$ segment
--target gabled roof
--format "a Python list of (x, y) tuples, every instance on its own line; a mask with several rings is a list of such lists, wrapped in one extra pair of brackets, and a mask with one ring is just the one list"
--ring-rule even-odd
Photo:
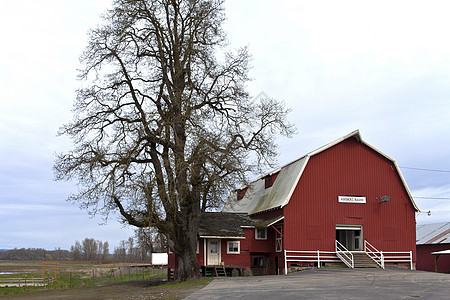
[(416, 232), (416, 245), (433, 244), (450, 244), (450, 222), (445, 222), (443, 223), (437, 223), (431, 224), (417, 225)]
[(254, 227), (254, 225), (258, 220), (254, 220), (249, 217), (248, 214), (231, 213), (221, 212), (207, 212), (203, 214), (199, 224), (198, 235), (203, 238), (206, 237), (213, 238), (245, 238), (245, 235), (241, 227)]
[[(265, 187), (265, 177), (262, 177), (255, 181), (249, 184), (248, 189), (244, 196), (241, 200), (236, 201), (234, 194), (234, 199), (230, 199), (224, 207), (222, 211), (227, 212), (235, 212), (253, 214), (259, 212), (268, 210), (279, 207), (286, 204), (290, 198), (306, 163), (306, 159), (302, 158), (294, 162), (281, 168), (277, 177), (272, 187), (267, 189)], [(278, 170), (274, 172), (272, 173), (277, 173)]]
[[(365, 142), (361, 137), (359, 129), (335, 141), (317, 149), (294, 161), (276, 170), (257, 179), (241, 189), (247, 188), (247, 191), (242, 199), (237, 202), (236, 193), (232, 193), (222, 211), (229, 212), (248, 213), (250, 215), (284, 207), (288, 204), (294, 190), (309, 160), (309, 158), (322, 152), (350, 138), (356, 138), (358, 141), (389, 160), (393, 163), (412, 204), (417, 211), (420, 211), (413, 198), (402, 174), (395, 160), (390, 157), (376, 148)], [(272, 187), (265, 189), (265, 177), (278, 172), (279, 173)]]
[(284, 216), (279, 216), (272, 218), (268, 219), (264, 219), (260, 220), (255, 219), (255, 221), (258, 221), (255, 224), (255, 228), (263, 228), (271, 226), (283, 220), (284, 220)]

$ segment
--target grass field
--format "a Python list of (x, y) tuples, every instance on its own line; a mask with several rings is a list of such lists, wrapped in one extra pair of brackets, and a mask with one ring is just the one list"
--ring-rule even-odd
[[(138, 264), (123, 263), (109, 264), (64, 261), (57, 263), (57, 278), (53, 284), (42, 286), (0, 287), (0, 297), (25, 297), (30, 298), (41, 297), (50, 298), (65, 295), (75, 298), (80, 297), (84, 299), (90, 298), (94, 299), (179, 299), (208, 284), (211, 280), (201, 280), (179, 284), (164, 282), (167, 275), (166, 269), (142, 267)], [(0, 261), (0, 274), (0, 280), (4, 282), (11, 278), (21, 278), (29, 283), (34, 278), (43, 278), (43, 263), (39, 261)], [(46, 264), (46, 278), (54, 277), (54, 266)]]

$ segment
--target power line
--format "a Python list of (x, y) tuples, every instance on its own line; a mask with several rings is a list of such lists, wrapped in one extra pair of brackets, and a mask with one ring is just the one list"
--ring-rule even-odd
[[(450, 170), (435, 169), (421, 168), (411, 167), (403, 166), (399, 166), (399, 168), (406, 169), (421, 171), (434, 172), (446, 173), (450, 173)], [(450, 197), (435, 197), (417, 196), (413, 196), (413, 198), (429, 200), (450, 200)]]
[(427, 199), (434, 200), (450, 200), (450, 197), (427, 197), (417, 196), (413, 196), (413, 198)]
[(431, 169), (421, 168), (409, 167), (403, 166), (399, 166), (400, 168), (405, 169), (416, 170), (420, 171), (437, 172), (446, 173), (450, 173), (450, 170), (445, 170)]

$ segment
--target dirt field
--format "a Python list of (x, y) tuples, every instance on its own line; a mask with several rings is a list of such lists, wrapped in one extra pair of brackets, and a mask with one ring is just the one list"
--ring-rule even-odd
[[(167, 269), (157, 269), (143, 267), (138, 264), (128, 263), (120, 263), (106, 264), (90, 262), (83, 262), (66, 261), (57, 263), (57, 282), (49, 287), (0, 287), (0, 298), (17, 299), (181, 299), (210, 283), (210, 279), (194, 281), (177, 284), (167, 282)], [(0, 279), (5, 280), (18, 277), (25, 278), (30, 282), (31, 278), (42, 277), (43, 265), (41, 261), (0, 261)], [(50, 268), (45, 276), (54, 276), (54, 269)]]
[(205, 286), (210, 280), (201, 280), (197, 282), (191, 282), (187, 284), (174, 284), (166, 283), (162, 280), (154, 280), (150, 281), (135, 281), (98, 287), (91, 287), (64, 289), (51, 289), (38, 291), (24, 295), (6, 296), (10, 299), (96, 299), (178, 299), (182, 299)]

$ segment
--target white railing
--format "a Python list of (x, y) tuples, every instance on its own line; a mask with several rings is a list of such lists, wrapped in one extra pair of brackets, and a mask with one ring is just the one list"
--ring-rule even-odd
[[(340, 242), (336, 240), (336, 252), (318, 250), (314, 251), (294, 251), (284, 250), (284, 255), (285, 273), (287, 276), (289, 263), (294, 262), (316, 262), (319, 269), (321, 262), (327, 263), (328, 262), (343, 262), (350, 268), (354, 268), (354, 260), (353, 253), (345, 248)], [(385, 252), (377, 250), (375, 247), (365, 240), (364, 243), (364, 252), (373, 260), (384, 269), (385, 267), (385, 263), (399, 263), (406, 262), (410, 264), (411, 271), (413, 268), (413, 256), (412, 251), (407, 251)]]
[(285, 276), (288, 272), (288, 262), (316, 262), (319, 269), (321, 262), (341, 262), (341, 260), (337, 257), (335, 252), (329, 251), (319, 251), (321, 250), (313, 251), (292, 251), (284, 250)]
[(369, 241), (364, 240), (364, 250), (369, 257), (383, 269), (385, 268), (384, 263), (384, 254), (368, 242)]
[(336, 250), (336, 254), (341, 260), (343, 262), (350, 268), (354, 268), (354, 260), (353, 253), (352, 253), (343, 246), (340, 242), (336, 240), (335, 242)]
[(412, 251), (378, 251), (375, 247), (365, 240), (364, 243), (364, 251), (379, 265), (384, 269), (385, 267), (385, 263), (400, 263), (405, 262), (410, 264), (410, 269), (413, 270), (413, 262)]
[(384, 262), (391, 263), (398, 263), (405, 262), (410, 264), (410, 269), (413, 270), (413, 264), (412, 251), (408, 251), (400, 252), (396, 251), (398, 252), (382, 252), (384, 257)]

